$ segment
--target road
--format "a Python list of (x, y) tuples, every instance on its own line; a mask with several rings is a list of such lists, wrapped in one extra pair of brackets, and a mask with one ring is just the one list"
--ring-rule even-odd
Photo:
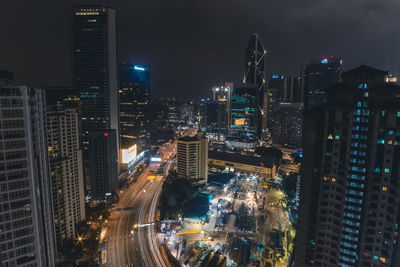
[[(157, 224), (149, 226), (136, 228), (133, 226), (146, 224), (158, 221), (156, 217), (158, 200), (160, 196), (162, 189), (163, 178), (168, 174), (168, 171), (173, 165), (176, 148), (176, 140), (162, 146), (159, 153), (164, 159), (165, 164), (164, 173), (151, 180), (147, 179), (149, 175), (154, 175), (155, 170), (159, 167), (160, 163), (153, 163), (138, 177), (137, 181), (122, 192), (118, 204), (112, 210), (106, 226), (103, 230), (100, 246), (104, 255), (101, 266), (119, 267), (126, 266), (131, 266), (138, 267), (142, 266), (159, 267), (167, 266), (164, 262), (160, 250), (160, 245), (158, 242), (156, 228)], [(192, 135), (196, 134), (196, 130), (190, 129), (184, 135)]]
[(128, 188), (121, 194), (120, 201), (111, 212), (105, 231), (104, 243), (100, 246), (106, 250), (106, 262), (101, 266), (166, 266), (163, 262), (155, 236), (154, 226), (134, 229), (134, 225), (147, 223), (155, 221), (158, 200), (162, 187), (162, 175), (153, 180), (148, 180), (147, 177), (150, 173), (149, 167), (138, 179), (136, 183)]
[[(147, 179), (149, 175), (154, 175), (155, 170), (159, 167), (160, 163), (152, 163), (138, 178), (136, 182), (120, 193), (120, 199), (117, 205), (111, 210), (111, 214), (101, 236), (100, 245), (103, 254), (101, 266), (113, 267), (132, 266), (136, 267), (147, 266), (167, 267), (160, 252), (160, 243), (158, 243), (156, 228), (158, 224), (142, 227), (135, 228), (135, 225), (142, 225), (158, 221), (157, 214), (157, 205), (162, 189), (163, 179), (174, 164), (174, 157), (176, 150), (176, 140), (162, 145), (159, 152), (165, 163), (164, 173), (151, 180)], [(183, 134), (192, 136), (197, 133), (197, 129), (189, 129)]]

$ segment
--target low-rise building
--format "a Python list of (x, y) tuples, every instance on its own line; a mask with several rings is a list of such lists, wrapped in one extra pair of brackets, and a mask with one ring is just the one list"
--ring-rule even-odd
[(240, 171), (245, 172), (256, 173), (264, 177), (275, 177), (278, 166), (279, 160), (272, 158), (267, 158), (251, 156), (247, 156), (235, 153), (209, 151), (208, 158), (209, 167), (213, 167), (227, 169), (231, 171)]

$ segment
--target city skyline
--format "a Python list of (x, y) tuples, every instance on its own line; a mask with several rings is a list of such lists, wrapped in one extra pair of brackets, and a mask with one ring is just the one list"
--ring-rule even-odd
[(396, 49), (400, 42), (400, 25), (396, 25), (400, 5), (372, 0), (339, 2), (329, 1), (299, 1), (233, 0), (228, 3), (206, 0), (198, 2), (180, 0), (164, 1), (68, 0), (32, 2), (22, 0), (16, 5), (12, 1), (5, 9), (0, 5), (0, 34), (7, 37), (0, 45), (0, 201), (0, 266), (65, 267), (69, 266), (128, 267), (200, 266), (207, 267), (335, 267), (400, 266), (400, 84), (400, 58)]
[[(215, 84), (230, 80), (237, 84), (241, 81), (243, 70), (244, 50), (251, 32), (258, 32), (267, 51), (267, 75), (274, 72), (295, 75), (313, 58), (332, 56), (341, 56), (344, 61), (344, 69), (348, 70), (363, 63), (391, 71), (398, 76), (399, 72), (397, 48), (400, 42), (398, 28), (395, 24), (389, 23), (400, 9), (398, 4), (389, 5), (375, 1), (366, 1), (353, 9), (355, 2), (345, 3), (302, 3), (301, 7), (296, 3), (289, 1), (284, 5), (274, 1), (268, 3), (256, 0), (250, 4), (236, 1), (229, 5), (207, 1), (200, 4), (185, 4), (181, 1), (165, 3), (158, 1), (147, 1), (143, 3), (108, 1), (106, 3), (117, 10), (119, 49), (119, 61), (137, 62), (150, 65), (152, 73), (152, 82), (155, 96), (179, 95), (188, 96), (199, 96), (204, 94)], [(2, 62), (0, 67), (14, 72), (16, 80), (42, 86), (68, 86), (72, 84), (70, 72), (71, 68), (70, 49), (72, 43), (70, 33), (71, 22), (70, 9), (79, 1), (59, 1), (55, 4), (49, 1), (42, 1), (34, 5), (28, 2), (24, 5), (9, 3), (1, 9), (5, 27), (1, 31), (2, 36), (10, 36), (9, 42), (0, 44)], [(88, 1), (89, 4), (103, 4), (99, 1)], [(14, 14), (19, 14), (19, 20), (13, 20)], [(34, 21), (30, 14), (35, 14)], [(382, 38), (388, 41), (382, 43)]]

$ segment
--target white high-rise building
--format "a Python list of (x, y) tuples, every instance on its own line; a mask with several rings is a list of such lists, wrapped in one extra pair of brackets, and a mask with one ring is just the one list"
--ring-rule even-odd
[(47, 149), (46, 128), (46, 113), (45, 94), (43, 90), (30, 88), (26, 86), (15, 86), (4, 82), (0, 87), (0, 134), (1, 138), (0, 143), (0, 266), (55, 266), (56, 250), (53, 220), (53, 210), (51, 198), (51, 187)]
[(84, 189), (82, 163), (82, 152), (79, 145), (79, 123), (78, 110), (75, 108), (65, 108), (61, 106), (48, 107), (47, 115), (48, 143), (48, 148), (50, 160), (50, 172), (52, 181), (54, 213), (55, 228), (57, 243), (59, 246), (66, 238), (76, 238), (76, 232), (75, 225), (85, 219)]

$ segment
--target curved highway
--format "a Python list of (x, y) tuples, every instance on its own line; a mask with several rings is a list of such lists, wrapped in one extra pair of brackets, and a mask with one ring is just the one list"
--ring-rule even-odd
[(155, 222), (156, 218), (158, 200), (162, 190), (163, 179), (170, 167), (172, 162), (168, 161), (165, 167), (165, 171), (164, 175), (160, 175), (151, 181), (147, 177), (151, 171), (157, 168), (156, 163), (149, 166), (143, 174), (138, 177), (137, 181), (121, 194), (119, 203), (111, 211), (111, 215), (105, 228), (105, 235), (100, 246), (105, 252), (105, 256), (102, 260), (101, 266), (147, 266), (151, 267), (154, 266), (167, 267), (162, 258), (158, 241), (155, 225), (134, 228), (134, 226)]

